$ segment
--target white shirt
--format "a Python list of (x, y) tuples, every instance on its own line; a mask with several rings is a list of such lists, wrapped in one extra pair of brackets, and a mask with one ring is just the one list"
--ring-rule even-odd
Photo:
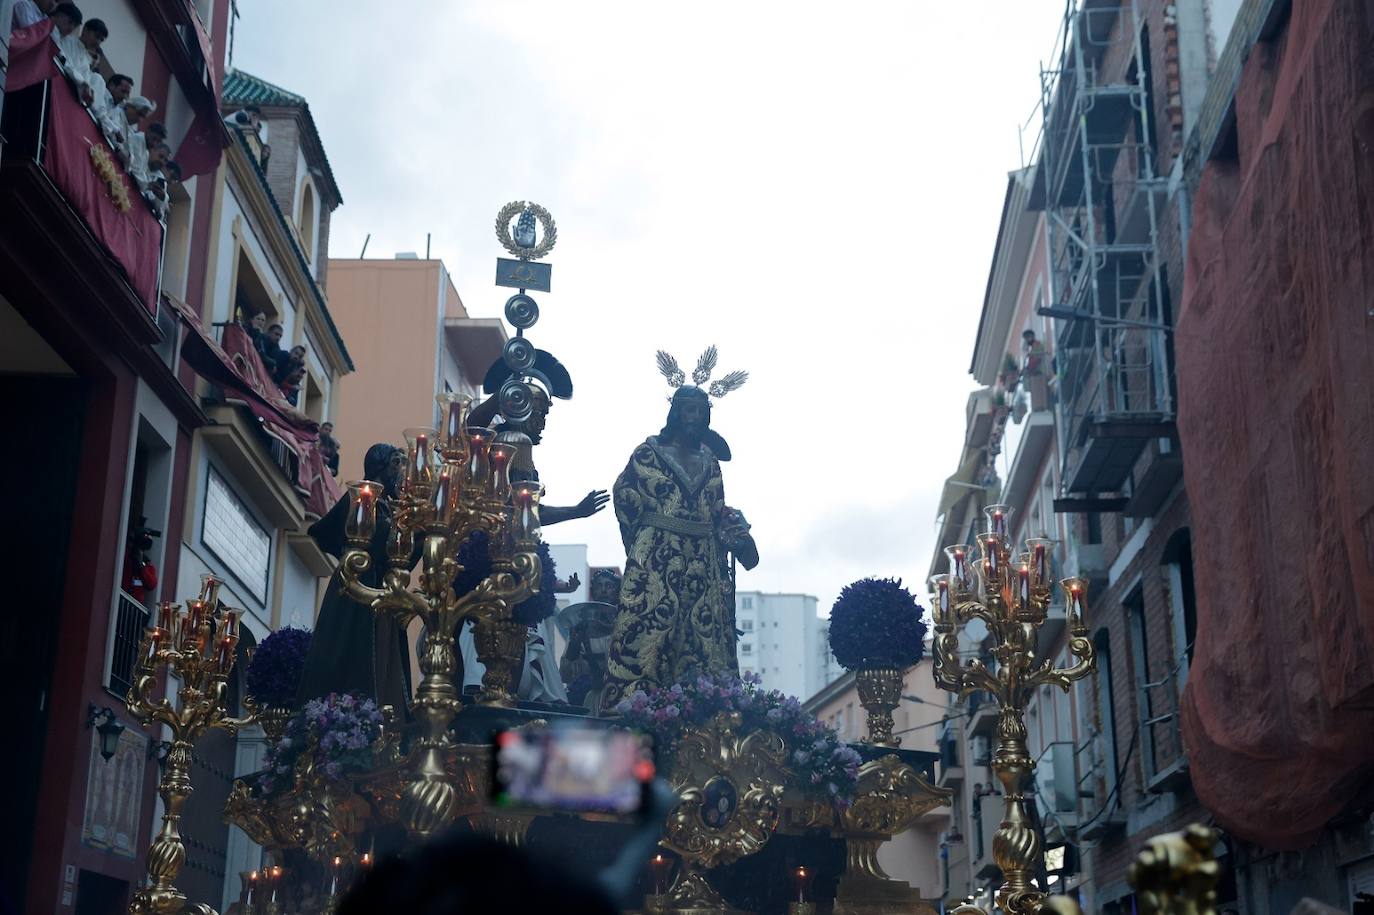
[(64, 36), (59, 36), (55, 31), (53, 35), (64, 58), (63, 69), (75, 83), (93, 88), (102, 82), (100, 74), (93, 69), (90, 52), (82, 42), (77, 31)]
[(147, 169), (148, 153), (145, 134), (139, 130), (131, 128), (126, 131), (126, 148), (128, 157), (127, 168), (130, 174), (134, 177), (141, 187), (149, 181), (149, 174)]
[(16, 0), (12, 14), (12, 29), (28, 28), (40, 22), (46, 17), (32, 0)]
[(93, 71), (94, 80), (89, 84), (93, 94), (93, 99), (90, 109), (98, 121), (102, 120), (104, 116), (115, 104), (114, 99), (106, 84), (98, 78), (99, 74)]

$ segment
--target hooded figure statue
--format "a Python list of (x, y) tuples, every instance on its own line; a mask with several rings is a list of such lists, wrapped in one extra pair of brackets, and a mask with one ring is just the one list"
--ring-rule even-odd
[(640, 689), (671, 686), (699, 673), (737, 673), (734, 587), (731, 557), (749, 569), (758, 563), (757, 549), (742, 515), (725, 504), (720, 462), (730, 458), (728, 444), (709, 426), (711, 405), (706, 389), (677, 385), (664, 429), (637, 447), (613, 488), (614, 505), (627, 555), (607, 661), (607, 677), (600, 710), (611, 713), (618, 702)]
[[(376, 701), (379, 707), (390, 704), (402, 717), (408, 717), (407, 701), (411, 694), (409, 655), (404, 630), (391, 616), (377, 613), (346, 595), (340, 571), (334, 572), (322, 601), (298, 693), (300, 703), (329, 694), (351, 692)], [(392, 517), (390, 500), (397, 495), (405, 460), (405, 451), (384, 442), (369, 447), (364, 460), (364, 477), (383, 484), (385, 498), (379, 500), (375, 530), (368, 549), (373, 561), (370, 570), (359, 579), (368, 586), (379, 587), (389, 563), (386, 550)], [(345, 495), (330, 512), (310, 527), (309, 533), (323, 552), (340, 559), (346, 548), (345, 525), (350, 499)]]

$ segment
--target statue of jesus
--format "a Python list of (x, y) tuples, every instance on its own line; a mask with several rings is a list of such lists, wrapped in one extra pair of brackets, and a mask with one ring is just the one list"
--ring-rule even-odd
[(638, 689), (669, 686), (697, 673), (738, 673), (732, 560), (751, 570), (758, 562), (757, 549), (742, 514), (725, 506), (720, 462), (731, 458), (727, 443), (710, 425), (710, 401), (706, 390), (689, 385), (677, 387), (664, 429), (637, 447), (613, 488), (613, 501), (627, 555), (609, 651), (607, 679), (600, 707), (607, 711)]

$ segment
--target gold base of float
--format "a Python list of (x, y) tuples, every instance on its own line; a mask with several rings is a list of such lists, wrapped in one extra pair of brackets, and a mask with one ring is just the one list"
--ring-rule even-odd
[[(682, 801), (669, 814), (662, 845), (680, 856), (682, 867), (677, 880), (664, 894), (646, 896), (641, 911), (677, 915), (743, 913), (727, 903), (710, 882), (710, 871), (761, 851), (777, 834), (844, 839), (848, 845), (847, 864), (833, 912), (929, 913), (929, 907), (912, 888), (883, 874), (874, 857), (877, 846), (908, 827), (923, 813), (949, 802), (950, 792), (935, 787), (903, 756), (924, 767), (930, 754), (882, 754), (861, 765), (854, 802), (842, 812), (833, 804), (785, 788), (786, 742), (782, 735), (766, 730), (740, 735), (738, 715), (721, 714), (705, 725), (684, 730), (665, 772)], [(287, 849), (303, 853), (323, 868), (337, 856), (356, 856), (372, 832), (405, 826), (402, 799), (414, 768), (398, 753), (399, 736), (392, 721), (374, 750), (373, 769), (329, 781), (307, 764), (311, 754), (304, 754), (288, 788), (271, 796), (259, 796), (246, 779), (237, 780), (225, 808), (225, 818), (276, 855)], [(450, 819), (518, 846), (541, 814), (490, 809), (491, 745), (454, 742), (441, 750), (446, 782), (454, 786)], [(738, 802), (728, 820), (710, 827), (700, 814), (704, 797), (727, 781), (737, 792)], [(596, 814), (577, 816), (589, 833), (610, 824), (629, 824), (631, 819)], [(485, 721), (504, 710), (477, 707), (459, 713), (455, 726), (471, 715)]]

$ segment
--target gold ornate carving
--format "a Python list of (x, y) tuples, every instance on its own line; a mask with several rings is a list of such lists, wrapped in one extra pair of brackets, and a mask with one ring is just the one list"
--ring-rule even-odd
[(1138, 895), (1142, 910), (1147, 915), (1215, 915), (1220, 866), (1213, 855), (1219, 836), (1217, 830), (1198, 824), (1191, 824), (1182, 831), (1156, 836), (1148, 841), (1128, 870), (1128, 879)]
[(892, 713), (899, 703), (903, 681), (903, 671), (895, 668), (864, 668), (856, 671), (856, 684), (861, 706), (867, 711), (869, 742), (881, 747), (895, 747), (901, 744), (900, 738), (893, 735), (894, 724)]
[[(530, 484), (509, 485), (507, 473), (514, 446), (491, 443), (490, 435), (469, 435), (465, 429), (468, 402), (453, 394), (438, 397), (451, 416), (439, 441), (431, 441), (433, 430), (410, 430), (406, 478), (394, 503), (387, 550), (389, 565), (378, 588), (363, 583), (374, 561), (368, 549), (375, 524), (375, 501), (383, 490), (380, 484), (365, 481), (349, 486), (355, 510), (340, 568), (347, 594), (378, 613), (390, 615), (404, 628), (413, 618), (422, 621), (426, 633), (417, 661), (422, 675), (411, 710), (422, 726), (406, 762), (407, 780), (400, 798), (401, 815), (411, 835), (424, 838), (441, 830), (457, 817), (458, 787), (445, 762), (451, 743), (449, 727), (461, 704), (454, 678), (456, 663), (454, 643), (457, 626), (471, 616), (478, 620), (479, 632), (507, 631), (512, 607), (536, 592), (540, 576), (538, 545), (538, 488)], [(457, 560), (459, 544), (477, 530), (490, 535), (492, 571), (474, 589), (460, 596), (451, 587), (462, 569)], [(495, 656), (483, 684), (483, 703), (509, 703), (510, 664)], [(419, 589), (410, 589), (413, 548), (420, 543)]]
[(779, 822), (785, 775), (785, 746), (781, 737), (770, 731), (758, 731), (742, 737), (737, 733), (741, 723), (738, 713), (720, 713), (706, 725), (687, 728), (677, 740), (671, 781), (681, 800), (670, 813), (662, 844), (681, 855), (685, 867), (669, 893), (674, 911), (730, 911), (727, 905), (705, 878), (703, 871), (757, 852), (769, 841)]
[[(1030, 698), (1039, 687), (1049, 685), (1068, 691), (1070, 684), (1095, 670), (1095, 654), (1083, 620), (1087, 583), (1080, 578), (1061, 582), (1067, 606), (1070, 650), (1077, 662), (1062, 671), (1036, 657), (1037, 632), (1046, 620), (1052, 594), (1048, 540), (1028, 540), (1019, 559), (1013, 555), (1006, 525), (1011, 509), (1005, 505), (987, 505), (988, 533), (977, 535), (982, 558), (975, 559), (969, 547), (950, 546), (951, 572), (935, 578), (933, 672), (937, 685), (962, 697), (983, 689), (998, 703), (997, 746), (990, 765), (1003, 787), (1004, 816), (993, 838), (993, 857), (1006, 880), (996, 894), (996, 906), (1009, 915), (1028, 915), (1039, 911), (1047, 895), (1033, 883), (1032, 870), (1042, 856), (1041, 840), (1032, 820), (1024, 792), (1036, 768), (1027, 748), (1023, 713)], [(960, 664), (956, 628), (976, 618), (984, 622), (994, 640), (992, 671), (979, 658)]]
[(838, 887), (834, 912), (852, 915), (891, 911), (925, 911), (930, 907), (922, 902), (919, 890), (887, 876), (877, 859), (878, 847), (893, 836), (908, 829), (921, 814), (949, 802), (953, 791), (932, 786), (922, 775), (893, 753), (864, 764), (860, 769), (854, 802), (841, 815), (841, 827), (847, 846), (846, 869)]
[[(208, 730), (218, 728), (232, 733), (252, 723), (252, 718), (231, 718), (226, 712), (227, 679), (235, 663), (234, 652), (238, 642), (238, 612), (221, 606), (217, 596), (221, 582), (212, 576), (206, 576), (199, 599), (188, 601), (184, 615), (175, 604), (160, 605), (157, 625), (143, 632), (133, 682), (124, 702), (129, 713), (145, 725), (161, 723), (171, 731), (172, 743), (158, 791), (165, 805), (161, 828), (149, 850), (147, 868), (151, 884), (135, 891), (129, 907), (130, 915), (169, 915), (186, 907), (187, 899), (173, 884), (187, 856), (179, 831), (182, 805), (192, 792), (190, 769), (194, 741)], [(162, 673), (175, 675), (178, 702), (154, 698)]]

